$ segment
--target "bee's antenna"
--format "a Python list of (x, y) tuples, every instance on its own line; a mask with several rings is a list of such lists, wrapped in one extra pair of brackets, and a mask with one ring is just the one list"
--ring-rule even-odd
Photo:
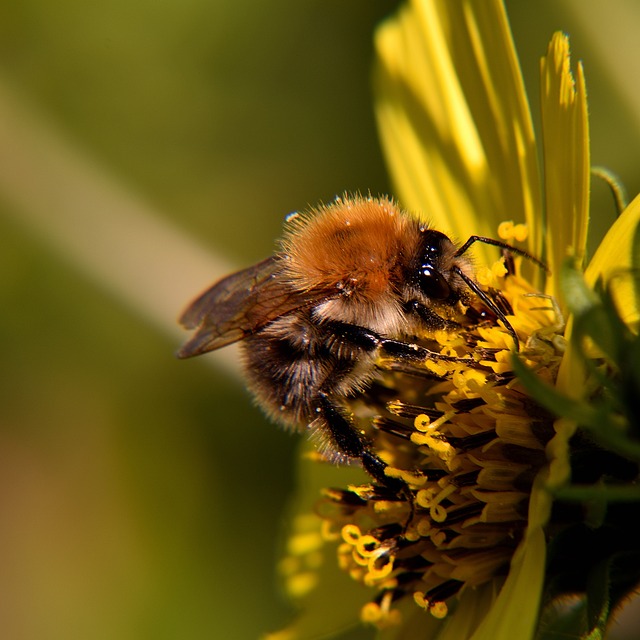
[(465, 283), (482, 301), (497, 317), (503, 324), (514, 340), (516, 351), (519, 351), (520, 345), (517, 335), (512, 325), (507, 319), (505, 314), (495, 303), (486, 292), (482, 290), (478, 284), (474, 280), (470, 278), (455, 264), (452, 269)]
[(550, 272), (548, 266), (544, 263), (524, 250), (512, 246), (505, 242), (491, 238), (482, 236), (472, 235), (467, 240), (456, 252), (454, 256), (458, 257), (466, 253), (473, 243), (478, 242), (502, 248), (521, 256), (531, 261), (548, 273)]

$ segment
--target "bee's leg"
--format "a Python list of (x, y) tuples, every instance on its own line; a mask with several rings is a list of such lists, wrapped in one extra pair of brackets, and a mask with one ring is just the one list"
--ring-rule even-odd
[(359, 432), (338, 406), (333, 403), (325, 392), (319, 392), (317, 410), (323, 421), (323, 425), (332, 441), (332, 445), (343, 455), (353, 459), (359, 459), (365, 471), (382, 486), (398, 499), (406, 502), (409, 506), (409, 512), (404, 525), (404, 531), (406, 532), (415, 514), (414, 497), (408, 485), (400, 479), (389, 476), (385, 471), (389, 466), (373, 452), (370, 442)]
[(460, 358), (443, 355), (429, 350), (416, 344), (385, 338), (375, 332), (361, 326), (335, 321), (331, 321), (323, 324), (329, 329), (331, 334), (344, 344), (361, 350), (368, 354), (378, 351), (387, 356), (414, 360), (434, 360), (459, 361)]
[(440, 316), (428, 307), (417, 300), (411, 300), (404, 303), (403, 307), (406, 313), (416, 315), (424, 324), (428, 328), (432, 330), (455, 330), (460, 328), (460, 324), (454, 321), (444, 318)]
[(389, 466), (372, 451), (370, 443), (366, 437), (360, 433), (337, 405), (332, 402), (328, 393), (320, 391), (317, 398), (316, 411), (323, 420), (323, 429), (328, 437), (331, 446), (337, 450), (338, 454), (351, 459), (359, 459), (365, 471), (381, 484), (391, 490), (394, 494), (398, 494), (406, 489), (405, 483), (387, 475), (384, 470)]
[[(364, 469), (376, 480), (397, 494), (406, 491), (406, 486), (402, 481), (389, 477), (385, 471), (388, 465), (374, 453), (367, 438), (359, 432), (340, 407), (330, 399), (334, 396), (332, 389), (337, 380), (333, 378), (326, 381), (317, 394), (316, 401), (312, 403), (317, 417), (322, 419), (319, 433), (325, 440), (327, 447), (350, 459), (359, 459)], [(336, 340), (346, 347), (352, 349), (356, 358), (359, 353), (372, 354), (379, 352), (394, 359), (417, 361), (436, 360), (459, 361), (456, 357), (444, 356), (414, 344), (384, 338), (375, 332), (360, 326), (337, 321), (323, 322), (323, 328)]]
[[(505, 311), (500, 308), (487, 292), (482, 289), (473, 279), (469, 277), (458, 267), (454, 265), (453, 270), (494, 314), (499, 319), (510, 334), (513, 339), (516, 351), (519, 351), (520, 347), (519, 340), (516, 331), (510, 323), (506, 316)], [(468, 247), (474, 240), (486, 241), (486, 238), (480, 238), (473, 236), (465, 243), (464, 247)], [(518, 252), (534, 261), (544, 267), (544, 264), (524, 252)], [(489, 242), (489, 244), (495, 244), (495, 242)], [(459, 251), (456, 255), (460, 255)]]

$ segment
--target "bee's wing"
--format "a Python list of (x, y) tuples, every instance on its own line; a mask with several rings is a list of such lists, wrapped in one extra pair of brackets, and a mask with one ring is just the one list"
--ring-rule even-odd
[(196, 333), (178, 352), (178, 357), (185, 358), (208, 352), (240, 340), (257, 331), (273, 320), (281, 316), (311, 303), (310, 297), (292, 289), (281, 276), (283, 267), (282, 260), (277, 256), (273, 256), (253, 266), (228, 276), (215, 284), (201, 295), (188, 307), (180, 318), (180, 322), (186, 329), (196, 329)]

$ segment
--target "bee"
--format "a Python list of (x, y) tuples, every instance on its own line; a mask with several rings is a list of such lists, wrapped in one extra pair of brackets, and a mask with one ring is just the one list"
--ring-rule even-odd
[(322, 456), (337, 463), (358, 463), (378, 482), (397, 491), (401, 488), (385, 472), (387, 465), (374, 451), (371, 440), (356, 425), (348, 409), (348, 400), (364, 393), (378, 376), (381, 358), (412, 362), (446, 357), (415, 344), (415, 337), (442, 329), (455, 330), (461, 326), (455, 320), (459, 303), (468, 304), (477, 299), (507, 328), (517, 345), (517, 337), (500, 306), (477, 284), (468, 249), (475, 242), (487, 243), (530, 258), (528, 254), (497, 240), (473, 235), (460, 247), (441, 232), (403, 210), (388, 198), (343, 197), (303, 214), (289, 215), (279, 251), (262, 262), (221, 279), (194, 301), (179, 319), (185, 328), (196, 331), (177, 354), (185, 359), (240, 341), (247, 384), (259, 404), (273, 420), (293, 430), (310, 432)]

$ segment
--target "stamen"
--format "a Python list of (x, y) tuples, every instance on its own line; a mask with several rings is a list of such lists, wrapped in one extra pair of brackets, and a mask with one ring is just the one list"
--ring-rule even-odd
[(487, 403), (481, 398), (464, 398), (452, 403), (452, 407), (457, 411), (462, 412), (469, 412), (478, 407)]
[(478, 516), (483, 511), (484, 507), (480, 502), (474, 502), (467, 505), (447, 512), (445, 524), (450, 526), (459, 522), (463, 522), (472, 517)]
[(400, 417), (411, 418), (415, 418), (420, 415), (426, 415), (434, 419), (440, 418), (443, 414), (443, 412), (438, 410), (426, 408), (421, 406), (407, 404), (399, 400), (395, 400), (387, 404), (387, 410), (391, 413)]
[(384, 432), (406, 440), (410, 440), (410, 437), (413, 430), (410, 426), (404, 424), (386, 417), (380, 416), (376, 416), (372, 422), (373, 427)]
[(439, 619), (445, 618), (448, 612), (448, 608), (445, 601), (457, 593), (464, 583), (456, 580), (449, 580), (437, 586), (426, 593), (418, 592), (414, 592), (414, 599), (417, 605), (426, 609), (435, 617)]
[(497, 436), (496, 430), (487, 430), (489, 431), (482, 432), (472, 435), (463, 437), (443, 436), (446, 441), (460, 451), (466, 452), (484, 445), (494, 440)]

